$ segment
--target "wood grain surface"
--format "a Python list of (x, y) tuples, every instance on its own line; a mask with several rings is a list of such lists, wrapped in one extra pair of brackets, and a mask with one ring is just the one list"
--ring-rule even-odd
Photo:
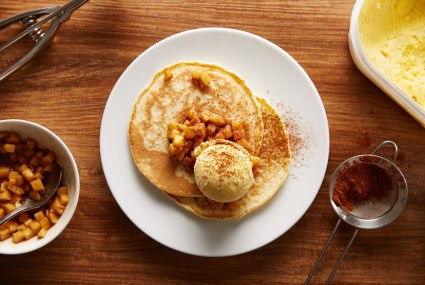
[[(334, 284), (425, 284), (425, 129), (363, 75), (355, 66), (350, 56), (347, 37), (354, 0), (255, 1), (249, 0), (220, 1), (132, 0), (91, 0), (72, 15), (60, 29), (53, 44), (22, 70), (0, 83), (0, 119), (18, 118), (33, 121), (48, 127), (64, 140), (74, 155), (80, 172), (81, 190), (79, 204), (75, 215), (65, 231), (50, 244), (32, 253), (0, 256), (0, 284), (278, 284), (303, 284), (337, 219), (328, 199), (328, 189), (330, 176), (339, 163), (351, 156), (370, 152), (383, 140), (393, 139), (400, 148), (399, 166), (408, 181), (409, 195), (405, 210), (395, 222), (381, 229), (361, 231), (334, 279)], [(141, 53), (155, 43), (178, 32), (201, 27), (223, 27), (239, 29), (256, 34), (273, 42), (288, 52), (305, 69), (317, 88), (326, 109), (330, 132), (330, 153), (328, 166), (322, 186), (313, 204), (296, 225), (283, 235), (264, 247), (242, 255), (220, 258), (197, 257), (178, 252), (161, 245), (142, 232), (129, 220), (113, 198), (103, 174), (99, 151), (99, 132), (104, 106), (115, 83), (127, 66)], [(343, 225), (311, 283), (323, 284), (354, 230), (347, 225)], [(31, 9), (64, 4), (66, 1), (28, 1), (2, 0), (0, 4), (0, 20)], [(13, 50), (0, 55), (1, 66), (5, 67), (16, 59), (30, 43), (24, 41)], [(0, 42), (4, 41), (9, 34), (0, 32)]]

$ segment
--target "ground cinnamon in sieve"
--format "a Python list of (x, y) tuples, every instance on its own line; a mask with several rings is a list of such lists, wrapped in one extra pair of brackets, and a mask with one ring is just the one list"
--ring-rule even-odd
[(361, 162), (349, 167), (345, 168), (341, 170), (335, 182), (333, 190), (332, 199), (338, 207), (351, 211), (359, 204), (372, 198), (376, 199), (380, 199), (388, 195), (393, 185), (391, 176), (382, 168), (374, 164), (365, 162)]

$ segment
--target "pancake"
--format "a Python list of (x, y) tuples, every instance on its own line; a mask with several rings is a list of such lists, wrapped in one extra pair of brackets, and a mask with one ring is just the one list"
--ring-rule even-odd
[[(216, 65), (193, 62), (182, 62), (166, 68), (156, 74), (149, 86), (141, 93), (134, 107), (128, 130), (130, 148), (136, 165), (141, 173), (157, 187), (167, 193), (174, 195), (190, 197), (203, 196), (195, 183), (193, 174), (185, 169), (181, 163), (171, 157), (168, 152), (169, 142), (167, 138), (167, 127), (169, 123), (183, 121), (189, 109), (206, 110), (222, 115), (226, 120), (244, 122), (245, 137), (251, 147), (251, 154), (256, 155), (260, 152), (263, 129), (261, 114), (257, 101), (244, 81), (235, 74)], [(202, 88), (193, 82), (192, 77), (193, 70), (201, 72), (207, 72), (211, 80), (207, 86)], [(171, 74), (172, 78), (167, 78)]]
[(262, 117), (264, 128), (262, 146), (259, 153), (260, 160), (259, 164), (256, 168), (255, 183), (246, 195), (234, 202), (226, 203), (221, 203), (215, 202), (204, 197), (184, 197), (173, 195), (167, 195), (179, 205), (191, 212), (203, 218), (214, 220), (239, 219), (263, 205), (272, 198), (282, 185), (287, 177), (291, 160), (291, 155), (289, 141), (289, 137), (279, 115), (276, 112), (264, 99), (256, 98), (260, 104)]

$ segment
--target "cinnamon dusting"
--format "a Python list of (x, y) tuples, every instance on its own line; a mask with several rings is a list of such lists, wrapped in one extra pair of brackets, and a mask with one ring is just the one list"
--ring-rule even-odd
[(350, 167), (343, 169), (340, 173), (335, 182), (332, 197), (333, 200), (338, 207), (342, 207), (351, 212), (357, 205), (370, 199), (381, 199), (389, 194), (393, 186), (393, 182), (390, 175), (382, 168), (374, 164), (367, 162), (360, 162)]

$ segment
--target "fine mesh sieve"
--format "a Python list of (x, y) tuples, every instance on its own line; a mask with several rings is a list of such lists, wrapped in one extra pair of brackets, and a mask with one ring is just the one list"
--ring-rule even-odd
[[(330, 284), (333, 277), (358, 233), (359, 229), (373, 229), (385, 226), (395, 220), (401, 213), (406, 203), (407, 199), (408, 190), (406, 181), (402, 173), (395, 164), (397, 156), (398, 148), (394, 142), (390, 141), (384, 141), (370, 154), (354, 156), (348, 159), (339, 165), (331, 177), (329, 188), (329, 195), (331, 204), (339, 218), (331, 234), (326, 242), (307, 279), (305, 284), (309, 283), (313, 275), (325, 253), (342, 220), (347, 223), (356, 228), (356, 229), (350, 241), (332, 271), (326, 284)], [(368, 163), (385, 171), (389, 177), (391, 183), (387, 193), (383, 196), (371, 196), (366, 200), (359, 203), (348, 209), (342, 205), (337, 205), (333, 198), (336, 181), (342, 172), (361, 163)], [(378, 155), (378, 154), (386, 145), (393, 146), (393, 154), (392, 161)]]

